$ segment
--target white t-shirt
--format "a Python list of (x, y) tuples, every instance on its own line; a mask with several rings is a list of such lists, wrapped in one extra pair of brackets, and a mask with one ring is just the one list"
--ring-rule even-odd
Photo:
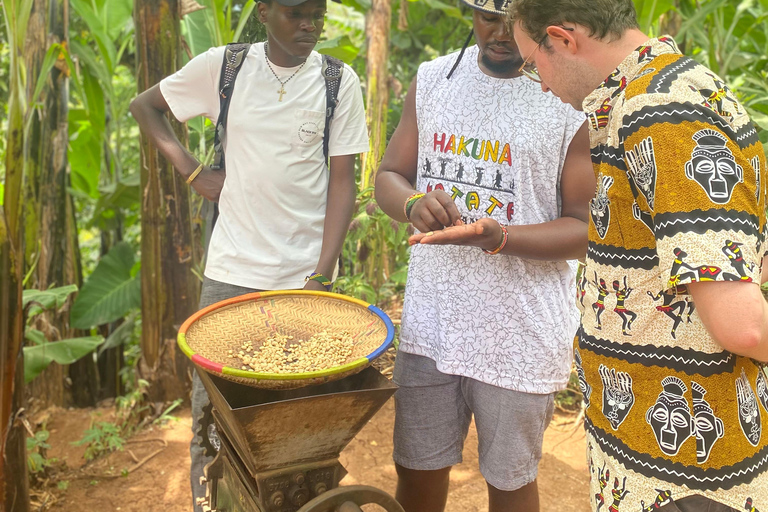
[[(565, 387), (570, 371), (572, 343), (579, 317), (575, 305), (575, 265), (567, 262), (539, 261), (504, 255), (487, 255), (475, 247), (417, 245), (412, 248), (402, 321), (400, 350), (434, 359), (441, 372), (469, 377), (492, 385), (524, 392), (546, 394)], [(477, 64), (478, 48), (469, 48), (450, 81), (445, 78), (456, 59), (456, 53), (419, 66), (416, 99), (419, 142), (417, 190), (425, 192), (441, 187), (453, 197), (465, 223), (489, 216), (506, 225), (526, 225), (553, 221), (560, 216), (560, 175), (571, 140), (585, 120), (583, 115), (554, 97), (528, 78), (498, 79), (485, 75)]]
[[(263, 42), (252, 45), (236, 79), (228, 115), (225, 151), (226, 178), (219, 200), (220, 214), (212, 234), (205, 273), (209, 279), (245, 287), (268, 290), (302, 288), (305, 277), (315, 270), (321, 251), (329, 176), (329, 172), (323, 158), (322, 143), (325, 120), (326, 93), (324, 79), (321, 74), (322, 56), (314, 51), (299, 72), (284, 85), (286, 93), (279, 102), (280, 84), (267, 65)], [(160, 89), (174, 116), (181, 122), (203, 115), (215, 123), (219, 113), (218, 87), (224, 47), (217, 47), (197, 56), (179, 71), (160, 82)], [(329, 150), (330, 157), (368, 151), (368, 139), (360, 82), (354, 71), (345, 64), (338, 97), (339, 104), (331, 124)], [(281, 68), (271, 62), (272, 69), (285, 82), (298, 68)]]

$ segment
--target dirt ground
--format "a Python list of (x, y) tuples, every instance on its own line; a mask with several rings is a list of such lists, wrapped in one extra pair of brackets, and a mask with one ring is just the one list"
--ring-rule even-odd
[[(66, 490), (60, 490), (54, 485), (49, 486), (48, 492), (35, 492), (34, 501), (47, 503), (45, 510), (61, 511), (136, 512), (158, 511), (169, 512), (186, 512), (190, 510), (191, 497), (188, 478), (190, 429), (191, 421), (188, 409), (175, 412), (179, 420), (164, 427), (153, 426), (132, 437), (124, 450), (88, 464), (83, 459), (84, 447), (70, 444), (82, 437), (94, 415), (102, 415), (99, 422), (109, 418), (109, 408), (97, 410), (50, 410), (43, 413), (50, 435), (48, 457), (56, 457), (67, 465), (56, 478), (66, 481)], [(542, 510), (549, 512), (588, 512), (588, 476), (585, 459), (585, 445), (583, 429), (574, 427), (574, 417), (557, 414), (545, 435), (543, 458), (540, 465), (539, 482)], [(341, 454), (341, 462), (349, 472), (341, 485), (360, 484), (372, 485), (394, 494), (396, 480), (395, 469), (391, 459), (393, 418), (393, 404), (391, 399)], [(477, 437), (473, 426), (464, 449), (464, 462), (452, 470), (447, 512), (476, 512), (487, 511), (486, 485), (477, 468)], [(144, 462), (137, 470), (130, 469)]]

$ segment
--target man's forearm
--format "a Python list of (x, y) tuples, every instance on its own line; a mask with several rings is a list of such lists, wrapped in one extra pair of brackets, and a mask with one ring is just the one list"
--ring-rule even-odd
[(698, 315), (715, 342), (728, 351), (764, 362), (768, 362), (768, 305), (757, 283), (736, 282), (699, 282), (686, 284), (692, 297)]
[(343, 176), (335, 176), (331, 173), (327, 198), (327, 204), (321, 253), (316, 270), (330, 279), (338, 261), (353, 213), (356, 195), (356, 185), (353, 179), (347, 179)]
[(762, 362), (768, 363), (768, 303), (764, 298), (763, 302), (762, 335), (760, 345), (755, 356), (751, 356)]
[[(167, 105), (156, 85), (138, 96), (130, 105), (130, 110), (140, 127), (142, 132), (174, 168), (185, 178), (189, 178), (194, 171), (200, 164), (178, 139), (166, 116)], [(215, 171), (205, 168), (194, 180), (192, 187), (204, 197), (212, 201), (218, 201), (226, 176), (223, 170)]]
[(764, 284), (768, 282), (768, 255), (767, 255), (763, 258), (762, 263), (762, 268), (761, 283)]
[(179, 141), (165, 114), (148, 105), (134, 102), (131, 106), (131, 113), (136, 120), (142, 132), (158, 150), (174, 167), (180, 173), (186, 178), (194, 171), (198, 164), (197, 160)]
[(752, 340), (747, 336), (743, 343), (728, 347), (723, 347), (739, 355), (749, 357), (764, 363), (768, 363), (768, 303), (764, 298), (759, 302), (761, 303), (762, 315), (760, 323), (760, 334)]
[(557, 261), (582, 258), (586, 255), (587, 245), (587, 225), (584, 221), (571, 217), (562, 217), (546, 223), (518, 226), (507, 226), (509, 237), (506, 245), (502, 253), (528, 259)]
[(380, 169), (376, 178), (375, 195), (377, 203), (382, 210), (390, 217), (400, 222), (408, 222), (404, 212), (404, 203), (414, 192), (414, 187), (405, 177), (398, 173)]

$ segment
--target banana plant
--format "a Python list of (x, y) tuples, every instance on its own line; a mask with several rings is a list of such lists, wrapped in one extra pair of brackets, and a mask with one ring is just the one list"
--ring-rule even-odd
[(128, 242), (119, 242), (100, 260), (95, 270), (85, 282), (73, 305), (70, 316), (70, 322), (73, 327), (87, 330), (97, 326), (113, 322), (138, 309), (141, 305), (141, 285), (135, 251)]
[[(96, 226), (104, 230), (121, 229), (120, 223), (127, 208), (138, 208), (138, 188), (136, 179), (131, 179), (136, 170), (126, 166), (127, 155), (137, 152), (135, 126), (129, 124), (128, 107), (133, 91), (120, 86), (121, 81), (133, 82), (131, 69), (122, 64), (126, 54), (132, 53), (133, 31), (132, 12), (133, 0), (69, 0), (76, 17), (71, 34), (71, 50), (78, 63), (72, 77), (76, 89), (75, 106), (71, 111), (69, 159), (70, 158), (74, 191), (81, 198), (100, 202), (88, 226)], [(116, 187), (133, 187), (132, 195), (137, 200), (132, 204), (110, 202)]]
[(19, 382), (17, 376), (21, 369), (17, 365), (23, 340), (23, 320), (22, 287), (24, 256), (24, 244), (21, 196), (23, 189), (24, 165), (24, 117), (26, 113), (26, 104), (24, 97), (26, 74), (22, 54), (32, 4), (31, 0), (4, 0), (0, 5), (3, 13), (9, 59), (7, 122), (7, 135), (4, 158), (5, 165), (3, 195), (3, 205), (0, 211), (0, 268), (4, 269), (0, 274), (0, 479), (5, 484), (0, 487), (0, 503), (28, 503), (28, 489), (25, 472), (17, 470), (25, 464), (25, 437), (12, 419), (20, 405), (15, 399), (19, 396), (13, 392)]
[(735, 92), (748, 111), (758, 128), (760, 139), (765, 145), (768, 141), (768, 0), (678, 0), (677, 10), (683, 19), (676, 41), (693, 50), (690, 54), (722, 77)]
[(78, 290), (74, 284), (45, 290), (26, 289), (23, 294), (23, 304), (27, 311), (27, 325), (25, 329), (25, 338), (29, 343), (24, 348), (24, 377), (27, 384), (39, 375), (53, 362), (64, 365), (71, 364), (94, 351), (105, 339), (101, 336), (89, 336), (72, 338), (56, 341), (48, 340), (49, 335), (35, 327), (35, 319), (45, 311), (65, 307), (68, 296)]
[(659, 33), (660, 17), (674, 8), (675, 4), (673, 0), (634, 0), (635, 7), (641, 30), (650, 35), (663, 35)]

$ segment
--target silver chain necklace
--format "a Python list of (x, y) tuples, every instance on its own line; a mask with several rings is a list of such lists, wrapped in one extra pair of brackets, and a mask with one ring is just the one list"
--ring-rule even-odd
[(284, 81), (280, 80), (271, 65), (267, 54), (268, 42), (265, 42), (264, 47), (264, 53), (266, 62), (270, 70), (274, 76), (281, 85), (281, 88), (277, 92), (279, 95), (279, 101), (281, 102), (283, 97), (286, 93), (284, 86), (286, 84), (301, 70), (306, 62), (306, 58), (293, 74)]

